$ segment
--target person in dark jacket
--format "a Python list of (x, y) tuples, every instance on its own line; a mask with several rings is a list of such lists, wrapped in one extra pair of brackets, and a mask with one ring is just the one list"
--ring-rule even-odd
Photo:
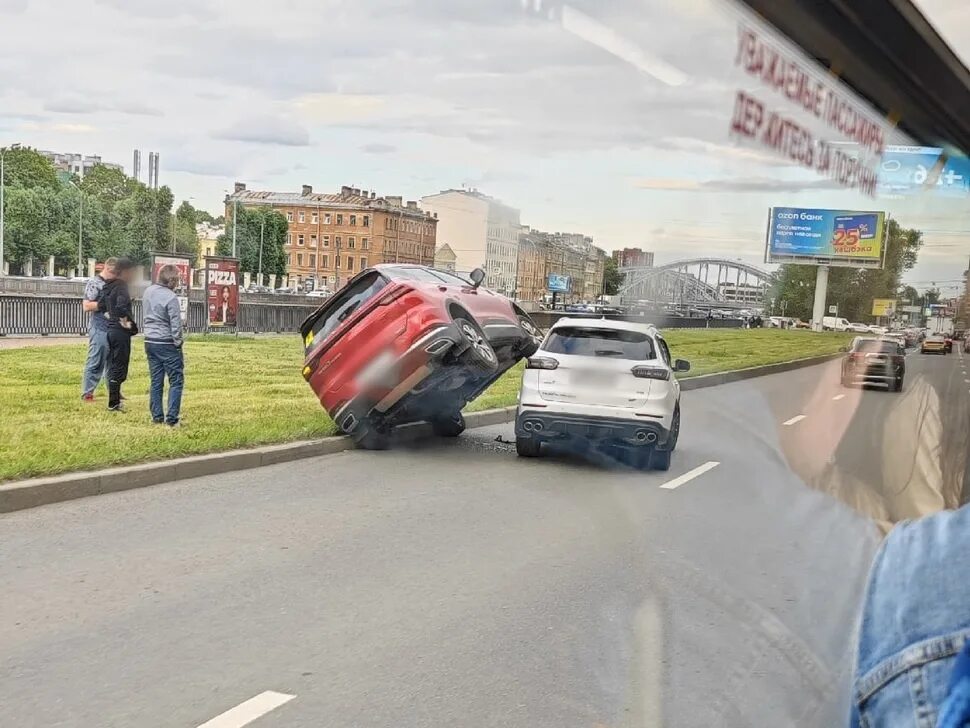
[(135, 265), (131, 260), (123, 258), (116, 262), (116, 278), (106, 283), (101, 292), (98, 310), (103, 312), (108, 325), (108, 410), (118, 412), (123, 411), (122, 404), (121, 385), (127, 379), (131, 348), (130, 338), (138, 333), (132, 311), (129, 287), (135, 273)]

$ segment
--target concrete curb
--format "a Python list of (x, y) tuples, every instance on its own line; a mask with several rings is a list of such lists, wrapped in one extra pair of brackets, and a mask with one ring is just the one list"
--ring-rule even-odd
[(779, 373), (816, 365), (843, 357), (844, 353), (837, 353), (812, 357), (774, 364), (731, 371), (686, 378), (681, 381), (681, 391), (689, 391)]
[[(0, 484), (0, 514), (84, 497), (133, 489), (180, 480), (247, 469), (347, 451), (355, 448), (353, 442), (346, 436), (334, 436), (321, 439), (257, 447), (250, 449), (228, 451), (88, 472), (81, 472)], [(839, 358), (843, 354), (832, 354), (759, 367), (688, 378), (681, 381), (682, 391), (689, 391), (815, 365)], [(516, 406), (511, 406), (465, 414), (467, 428), (485, 427), (514, 421)], [(423, 424), (402, 428), (398, 440), (411, 441), (429, 435), (430, 428)]]

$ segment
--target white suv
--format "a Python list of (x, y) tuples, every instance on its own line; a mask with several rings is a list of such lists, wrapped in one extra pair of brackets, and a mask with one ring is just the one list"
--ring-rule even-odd
[(602, 319), (562, 318), (549, 331), (538, 351), (528, 359), (522, 382), (515, 426), (517, 453), (525, 457), (538, 457), (543, 442), (574, 438), (638, 450), (641, 465), (667, 471), (678, 438), (680, 425), (680, 386), (674, 374), (690, 370), (690, 362), (672, 359), (666, 342), (655, 326)]

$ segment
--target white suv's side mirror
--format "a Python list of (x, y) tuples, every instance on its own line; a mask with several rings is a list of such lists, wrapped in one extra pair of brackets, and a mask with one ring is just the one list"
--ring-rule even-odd
[(676, 359), (674, 362), (674, 371), (681, 372), (686, 372), (690, 370), (691, 366), (689, 361), (681, 359)]

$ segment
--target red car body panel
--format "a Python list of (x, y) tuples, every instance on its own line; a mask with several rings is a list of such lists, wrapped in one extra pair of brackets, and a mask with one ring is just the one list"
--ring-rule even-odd
[[(401, 272), (415, 274), (420, 266), (387, 265), (366, 270), (350, 281), (344, 290), (375, 272), (389, 279), (387, 285), (344, 320), (321, 341), (312, 341), (306, 352), (304, 376), (326, 410), (344, 430), (350, 432), (367, 413), (386, 414), (442, 364), (442, 357), (464, 345), (453, 319), (453, 312), (463, 312), (464, 317), (470, 318), (487, 334), (494, 331), (496, 340), (512, 337), (518, 342), (522, 337), (517, 311), (510, 300), (492, 292), (443, 275), (442, 282), (400, 279)], [(313, 340), (312, 327), (327, 315), (341, 295), (341, 290), (304, 323), (304, 340)], [(522, 357), (501, 360), (495, 377)], [(345, 410), (353, 410), (354, 418), (344, 414)]]

